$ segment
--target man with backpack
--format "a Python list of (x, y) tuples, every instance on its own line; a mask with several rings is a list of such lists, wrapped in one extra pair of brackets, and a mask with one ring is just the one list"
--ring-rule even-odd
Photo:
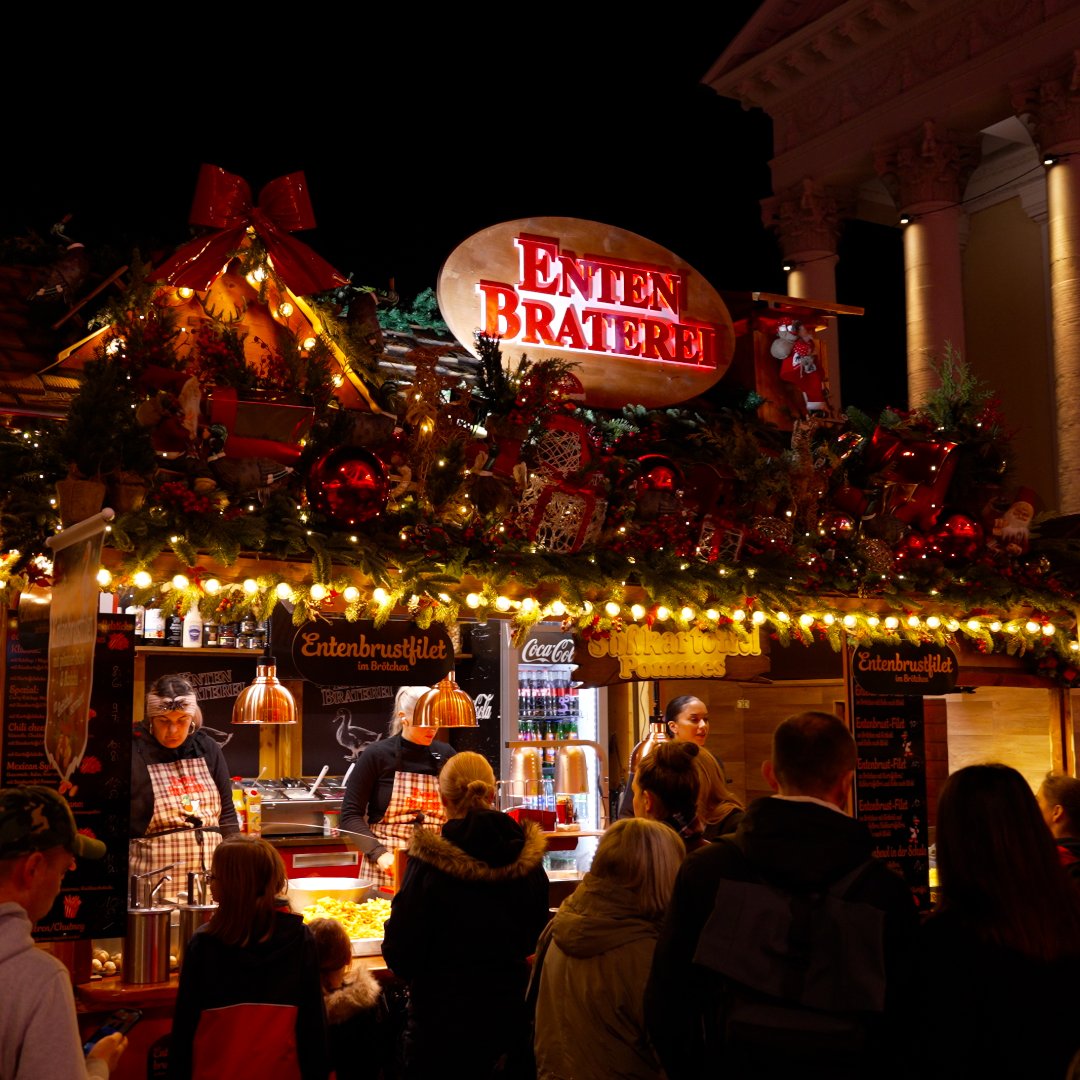
[(801, 1080), (841, 1080), (898, 1075), (903, 1038), (903, 1009), (908, 991), (907, 958), (919, 922), (906, 882), (871, 855), (874, 845), (868, 827), (844, 813), (858, 755), (851, 733), (835, 715), (811, 712), (786, 719), (774, 732), (771, 759), (763, 763), (762, 773), (777, 795), (752, 802), (737, 832), (697, 851), (683, 863), (660, 937), (646, 994), (646, 1026), (670, 1080), (708, 1077)]

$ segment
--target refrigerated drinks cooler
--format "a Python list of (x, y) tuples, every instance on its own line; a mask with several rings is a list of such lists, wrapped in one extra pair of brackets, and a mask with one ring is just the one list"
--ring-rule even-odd
[[(504, 676), (502, 710), (504, 738), (500, 793), (504, 808), (518, 804), (555, 812), (563, 824), (574, 819), (582, 832), (594, 832), (602, 828), (602, 774), (607, 765), (591, 746), (574, 746), (581, 739), (607, 746), (606, 689), (582, 688), (575, 678), (572, 636), (561, 632), (558, 624), (540, 624), (534, 628), (521, 649), (510, 645), (510, 627), (503, 623)], [(520, 769), (515, 771), (513, 749), (505, 743), (566, 744), (560, 759), (560, 746), (541, 745), (536, 748), (542, 758), (541, 777), (530, 781), (520, 779)]]

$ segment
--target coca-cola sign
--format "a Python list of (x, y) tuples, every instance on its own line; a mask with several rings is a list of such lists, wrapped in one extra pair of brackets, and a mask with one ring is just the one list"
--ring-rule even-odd
[(556, 637), (538, 634), (529, 637), (522, 650), (521, 662), (525, 664), (572, 664), (574, 660), (574, 642), (571, 636)]

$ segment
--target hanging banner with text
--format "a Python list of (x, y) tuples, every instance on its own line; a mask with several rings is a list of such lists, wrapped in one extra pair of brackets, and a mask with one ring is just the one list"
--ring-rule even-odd
[(65, 791), (86, 750), (94, 663), (93, 659), (100, 590), (97, 580), (106, 517), (101, 514), (76, 524), (46, 541), (53, 552), (53, 581), (48, 646), (48, 664), (49, 670), (47, 714), (44, 738), (46, 757), (59, 776), (61, 793)]
[(769, 656), (763, 655), (762, 641), (755, 626), (745, 638), (730, 630), (666, 630), (657, 627), (630, 625), (620, 630), (612, 630), (607, 637), (597, 637), (576, 643), (574, 662), (579, 666), (574, 677), (585, 686), (594, 687), (657, 679), (711, 679), (746, 680), (769, 670)]
[(958, 659), (949, 647), (925, 643), (920, 645), (904, 642), (856, 647), (852, 658), (852, 670), (855, 680), (867, 693), (886, 695), (925, 696), (939, 696), (951, 692), (955, 686), (959, 667)]
[(433, 685), (445, 677), (454, 667), (453, 645), (445, 628), (437, 624), (422, 630), (411, 622), (388, 622), (377, 630), (372, 620), (334, 620), (309, 623), (297, 629), (293, 639), (291, 655), (293, 666), (303, 679), (326, 686), (347, 687), (386, 685)]
[(0, 762), (0, 788), (33, 784), (59, 788), (68, 800), (80, 831), (105, 842), (108, 851), (102, 860), (80, 859), (64, 877), (62, 890), (49, 913), (39, 921), (33, 936), (40, 941), (116, 937), (124, 935), (127, 904), (127, 838), (129, 833), (132, 705), (134, 678), (134, 616), (101, 614), (94, 617), (87, 711), (88, 723), (76, 766), (62, 781), (46, 750), (45, 737), (48, 702), (48, 666), (46, 650), (27, 650), (20, 643), (17, 621), (13, 615), (6, 625), (7, 678), (5, 683), (3, 753)]
[(853, 730), (858, 750), (858, 760), (855, 781), (855, 816), (869, 827), (875, 843), (873, 854), (902, 876), (911, 888), (920, 912), (929, 911), (928, 813), (924, 737), (923, 700), (921, 696), (868, 694), (857, 682), (852, 686)]

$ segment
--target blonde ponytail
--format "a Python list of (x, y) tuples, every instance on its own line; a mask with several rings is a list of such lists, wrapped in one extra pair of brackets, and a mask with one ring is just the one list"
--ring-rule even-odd
[(495, 780), (493, 771), (488, 761), (480, 754), (465, 751), (454, 755), (443, 768), (439, 777), (440, 793), (454, 816), (464, 816), (469, 810), (490, 808), (495, 791)]

